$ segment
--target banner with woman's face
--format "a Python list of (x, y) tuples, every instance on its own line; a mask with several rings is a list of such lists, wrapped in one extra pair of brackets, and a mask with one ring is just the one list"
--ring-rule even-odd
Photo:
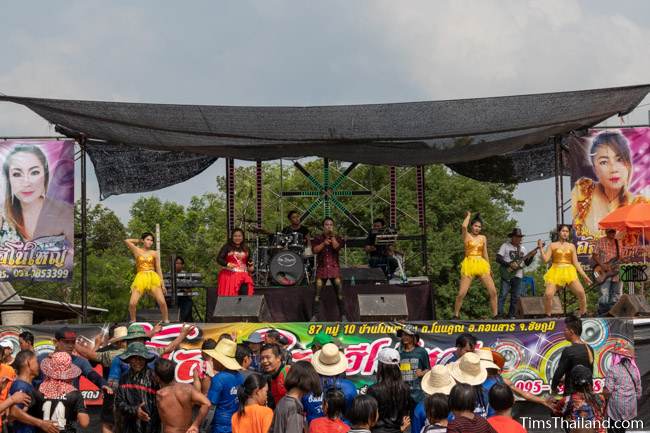
[(66, 281), (72, 279), (74, 239), (74, 141), (64, 140), (37, 141), (32, 140), (7, 140), (0, 143), (0, 161), (2, 172), (0, 176), (0, 281), (24, 279), (35, 281)]
[[(650, 199), (650, 128), (629, 128), (592, 130), (585, 136), (571, 140), (569, 152), (572, 186), (571, 199), (573, 224), (576, 232), (578, 255), (584, 263), (588, 264), (595, 242), (606, 234), (597, 224), (610, 213), (619, 207)], [(617, 233), (621, 249), (632, 250), (642, 241), (639, 232)]]

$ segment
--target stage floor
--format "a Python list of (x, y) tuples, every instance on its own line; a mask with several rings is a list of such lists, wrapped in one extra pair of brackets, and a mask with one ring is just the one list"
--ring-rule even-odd
[[(432, 295), (431, 283), (425, 282), (398, 284), (391, 284), (361, 283), (354, 286), (346, 285), (344, 287), (346, 314), (348, 321), (359, 321), (359, 307), (357, 294), (405, 294), (408, 307), (408, 320), (413, 321), (433, 320)], [(315, 291), (315, 287), (301, 286), (286, 287), (278, 286), (276, 287), (259, 287), (255, 289), (255, 295), (263, 295), (273, 322), (306, 322), (311, 318), (312, 304)], [(323, 290), (319, 317), (319, 321), (336, 321), (340, 319), (334, 288), (327, 285)], [(207, 307), (208, 315), (205, 321), (213, 321), (212, 316), (217, 298), (214, 290), (208, 290), (207, 297)]]

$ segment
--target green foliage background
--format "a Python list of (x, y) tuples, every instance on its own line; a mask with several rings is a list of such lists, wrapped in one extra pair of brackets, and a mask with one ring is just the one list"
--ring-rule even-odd
[[(154, 230), (156, 223), (160, 224), (163, 269), (168, 269), (167, 258), (173, 253), (182, 255), (186, 261), (188, 271), (203, 273), (209, 287), (215, 286), (218, 267), (215, 261), (218, 250), (225, 241), (225, 177), (217, 177), (214, 192), (192, 197), (188, 206), (152, 197), (141, 198), (132, 204), (128, 223), (124, 225), (113, 211), (101, 204), (90, 206), (88, 214), (88, 280), (90, 305), (107, 308), (110, 312), (101, 320), (120, 321), (125, 319), (130, 283), (134, 275), (134, 262), (123, 241), (126, 237), (139, 237), (142, 232)], [(463, 257), (463, 246), (460, 237), (460, 226), (467, 210), (480, 211), (484, 221), (484, 232), (488, 238), (493, 270), (498, 277), (497, 266), (493, 259), (499, 246), (517, 222), (511, 216), (522, 209), (523, 202), (514, 197), (516, 185), (481, 183), (456, 174), (444, 166), (434, 165), (426, 167), (426, 207), (429, 269), (427, 274), (436, 290), (436, 308), (439, 319), (446, 319), (451, 317), (459, 277), (458, 266)], [(313, 190), (305, 177), (285, 162), (282, 167), (277, 163), (264, 163), (264, 226), (272, 232), (286, 224), (286, 211), (295, 208), (305, 210), (312, 201), (307, 198), (279, 199), (280, 190)], [(389, 218), (389, 171), (387, 167), (358, 166), (341, 186), (341, 190), (369, 189), (377, 194), (373, 197), (356, 196), (340, 199), (368, 228), (375, 217)], [(398, 221), (400, 234), (418, 234), (415, 168), (398, 168)], [(255, 219), (255, 167), (251, 165), (236, 168), (236, 225), (247, 225), (242, 219)], [(80, 301), (80, 254), (78, 241), (76, 247), (74, 280), (71, 287), (17, 283), (21, 293), (76, 302)], [(489, 317), (489, 309), (485, 290), (475, 281), (463, 305), (463, 317), (473, 318)], [(410, 275), (424, 275), (417, 241), (402, 241), (396, 247), (407, 254), (407, 270)], [(364, 231), (350, 222), (332, 206), (338, 232), (350, 237), (364, 237)], [(347, 251), (343, 258), (348, 266), (366, 262), (364, 253), (357, 249)], [(321, 206), (306, 222), (314, 230), (318, 229), (323, 215)], [(304, 165), (321, 180), (322, 160), (312, 160)], [(543, 291), (542, 277), (545, 266), (533, 270), (539, 294)], [(339, 163), (330, 163), (334, 179), (344, 168)], [(75, 214), (76, 233), (80, 233), (78, 202)]]

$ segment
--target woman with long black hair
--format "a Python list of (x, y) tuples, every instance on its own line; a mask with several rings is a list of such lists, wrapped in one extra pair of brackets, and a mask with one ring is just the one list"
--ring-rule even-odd
[(390, 348), (384, 348), (379, 351), (378, 356), (377, 382), (369, 388), (367, 394), (375, 398), (378, 404), (379, 420), (372, 429), (372, 433), (402, 433), (410, 423), (409, 415), (414, 406), (414, 403), (410, 395), (410, 387), (403, 381), (400, 369), (400, 356), (397, 350)]
[(254, 284), (249, 272), (253, 271), (253, 263), (251, 259), (250, 251), (244, 240), (244, 231), (238, 228), (233, 230), (231, 238), (228, 241), (221, 249), (218, 255), (217, 262), (223, 267), (218, 275), (217, 292), (218, 296), (237, 296), (241, 294), (240, 292), (243, 288), (248, 296), (252, 296), (254, 291)]
[(238, 411), (232, 417), (232, 433), (267, 433), (271, 425), (273, 417), (273, 411), (266, 406), (268, 390), (268, 383), (260, 374), (251, 374), (237, 390), (237, 395), (239, 403)]

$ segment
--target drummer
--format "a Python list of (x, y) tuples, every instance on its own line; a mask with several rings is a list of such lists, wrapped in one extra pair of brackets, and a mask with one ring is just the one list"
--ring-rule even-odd
[(311, 239), (309, 229), (305, 226), (301, 224), (300, 212), (294, 209), (289, 212), (287, 216), (290, 224), (282, 229), (282, 234), (291, 234), (295, 232), (300, 233), (302, 236), (304, 245), (307, 245)]

